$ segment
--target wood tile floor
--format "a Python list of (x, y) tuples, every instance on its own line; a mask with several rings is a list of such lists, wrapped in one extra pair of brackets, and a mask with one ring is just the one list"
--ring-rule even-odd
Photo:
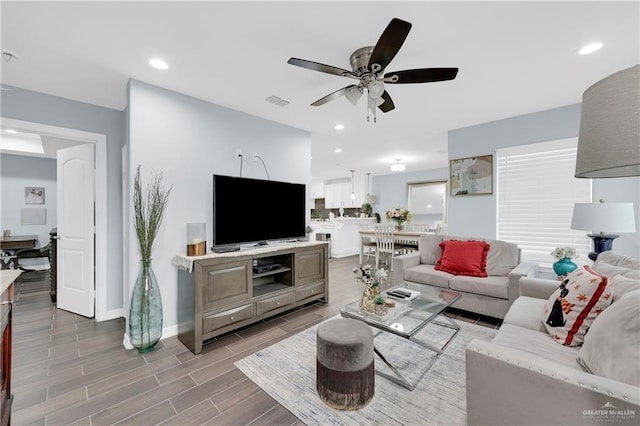
[[(234, 366), (234, 362), (335, 315), (343, 304), (358, 299), (363, 289), (353, 280), (351, 271), (357, 264), (357, 257), (330, 259), (330, 303), (314, 303), (281, 316), (247, 327), (208, 343), (199, 355), (193, 355), (175, 336), (162, 340), (155, 351), (143, 355), (123, 349), (124, 320), (118, 319), (99, 323), (55, 308), (48, 294), (49, 279), (46, 272), (25, 272), (16, 282), (13, 327), (12, 390), (14, 397), (12, 420), (13, 425), (100, 425), (115, 424), (138, 425), (188, 425), (195, 424), (230, 425), (300, 425), (300, 421), (258, 387)], [(500, 322), (491, 318), (482, 318), (453, 310), (447, 314), (453, 318), (497, 328)]]

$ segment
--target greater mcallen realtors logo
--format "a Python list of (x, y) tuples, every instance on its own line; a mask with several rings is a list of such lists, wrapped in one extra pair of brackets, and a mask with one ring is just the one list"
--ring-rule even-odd
[(620, 409), (609, 402), (605, 402), (607, 403), (599, 409), (595, 410), (583, 410), (583, 416), (597, 422), (610, 423), (621, 423), (636, 419), (636, 409)]

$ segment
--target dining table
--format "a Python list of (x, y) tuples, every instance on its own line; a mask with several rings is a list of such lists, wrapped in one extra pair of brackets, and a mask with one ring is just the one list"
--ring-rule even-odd
[(38, 239), (38, 235), (17, 235), (13, 236), (4, 236), (0, 237), (0, 251), (1, 255), (0, 260), (0, 265), (1, 269), (9, 269), (11, 262), (15, 263), (13, 267), (17, 269), (17, 258), (14, 254), (19, 250), (33, 248), (36, 246)]
[[(421, 236), (426, 235), (432, 235), (436, 233), (435, 230), (423, 231), (409, 231), (399, 230), (394, 232), (394, 243), (400, 243), (405, 244), (413, 242), (417, 246)], [(364, 241), (369, 240), (375, 242), (375, 230), (371, 229), (366, 230), (360, 230), (360, 243), (359, 260), (359, 264), (362, 264), (362, 262), (364, 251)]]

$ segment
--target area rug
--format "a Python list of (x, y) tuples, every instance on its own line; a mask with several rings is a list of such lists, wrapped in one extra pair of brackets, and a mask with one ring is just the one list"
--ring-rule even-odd
[[(465, 360), (465, 348), (472, 339), (490, 341), (498, 330), (458, 321), (462, 329), (422, 378), (415, 389), (411, 391), (379, 375), (375, 376), (375, 395), (368, 405), (358, 411), (342, 411), (329, 408), (319, 397), (316, 390), (316, 326), (275, 344), (234, 363), (239, 369), (273, 398), (306, 424), (313, 425), (466, 425)], [(428, 365), (433, 353), (414, 343), (393, 335), (377, 332), (374, 343), (392, 363), (412, 382), (417, 380), (425, 370), (420, 367)], [(431, 325), (424, 328), (416, 337), (437, 344), (446, 341), (453, 331), (436, 325)], [(376, 355), (375, 369), (393, 374)]]

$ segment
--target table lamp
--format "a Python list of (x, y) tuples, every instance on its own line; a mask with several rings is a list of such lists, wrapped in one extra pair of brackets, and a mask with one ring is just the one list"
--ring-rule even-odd
[(593, 240), (594, 246), (594, 251), (590, 252), (588, 256), (594, 262), (600, 252), (612, 250), (612, 244), (614, 239), (619, 237), (619, 235), (610, 234), (611, 232), (628, 233), (636, 231), (633, 203), (629, 202), (620, 202), (606, 203), (601, 200), (599, 203), (575, 203), (571, 225), (571, 229), (592, 231), (592, 233), (586, 235)]

